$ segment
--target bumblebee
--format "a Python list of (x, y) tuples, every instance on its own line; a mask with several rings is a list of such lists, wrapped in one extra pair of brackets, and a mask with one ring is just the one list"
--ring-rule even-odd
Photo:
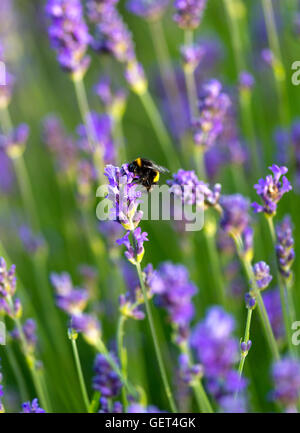
[(144, 158), (137, 158), (128, 165), (128, 170), (133, 173), (138, 178), (133, 180), (135, 181), (133, 182), (143, 185), (150, 193), (152, 186), (158, 183), (160, 177), (160, 173), (167, 173), (170, 171), (163, 167), (156, 164), (152, 161)]

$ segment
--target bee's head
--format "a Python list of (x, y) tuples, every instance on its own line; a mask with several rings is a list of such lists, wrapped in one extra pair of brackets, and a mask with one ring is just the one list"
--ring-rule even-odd
[(137, 165), (135, 161), (131, 162), (128, 166), (128, 170), (133, 173), (135, 173), (137, 168)]

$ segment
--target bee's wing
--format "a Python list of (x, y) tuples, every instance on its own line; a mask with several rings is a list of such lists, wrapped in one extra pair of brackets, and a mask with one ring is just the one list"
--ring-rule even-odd
[(166, 168), (162, 166), (160, 166), (156, 164), (151, 161), (151, 165), (149, 164), (145, 165), (146, 168), (150, 168), (160, 172), (161, 173), (169, 173), (169, 170)]

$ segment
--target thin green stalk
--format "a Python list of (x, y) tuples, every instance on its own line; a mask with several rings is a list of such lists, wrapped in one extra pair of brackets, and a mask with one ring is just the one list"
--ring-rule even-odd
[(166, 128), (163, 122), (159, 111), (151, 95), (148, 90), (143, 93), (139, 95), (140, 99), (151, 122), (160, 143), (163, 151), (167, 160), (170, 164), (172, 171), (176, 171), (180, 164), (176, 151), (173, 146), (170, 137)]
[[(87, 412), (89, 412), (90, 408), (90, 404), (88, 395), (83, 374), (79, 355), (76, 341), (77, 335), (71, 335), (70, 337), (71, 341), (74, 358), (79, 381), (80, 385), (80, 387), (83, 399)], [(72, 333), (72, 329), (70, 332)]]
[[(224, 0), (225, 8), (227, 12), (228, 20), (232, 42), (237, 73), (247, 70), (244, 55), (245, 50), (242, 44), (242, 40), (237, 15), (235, 1), (231, 0)], [(241, 89), (239, 93), (241, 112), (244, 129), (251, 144), (251, 155), (254, 166), (253, 173), (256, 173), (260, 166), (254, 124), (251, 106), (251, 91)]]
[[(27, 168), (22, 154), (15, 158), (11, 158), (13, 163), (19, 186), (23, 203), (26, 211), (27, 216), (30, 221), (35, 229), (39, 229), (39, 220), (36, 205), (31, 186)], [(13, 126), (8, 109), (6, 108), (0, 109), (1, 125), (3, 130), (6, 135), (13, 129)]]
[(176, 413), (177, 411), (175, 403), (169, 384), (161, 352), (160, 347), (156, 333), (152, 314), (150, 305), (145, 286), (144, 282), (141, 268), (140, 263), (136, 262), (135, 264), (140, 283), (143, 295), (147, 313), (149, 323), (152, 337), (155, 349), (157, 359), (163, 383), (165, 390), (172, 412)]
[(20, 392), (23, 403), (24, 402), (28, 400), (28, 392), (24, 378), (21, 370), (17, 360), (14, 353), (13, 348), (9, 345), (11, 344), (7, 344), (6, 348), (6, 353), (11, 367), (15, 376), (16, 381), (18, 386), (18, 389)]
[(280, 358), (278, 347), (276, 341), (263, 300), (259, 289), (257, 286), (254, 274), (251, 263), (243, 254), (243, 244), (240, 236), (232, 236), (236, 244), (238, 255), (245, 270), (249, 283), (253, 289), (254, 295), (256, 299), (258, 307), (259, 315), (262, 323), (266, 338), (270, 348), (272, 355), (275, 360), (279, 360)]
[[(248, 308), (247, 313), (247, 317), (245, 331), (244, 338), (243, 342), (244, 342), (247, 344), (250, 338), (250, 331), (252, 315), (253, 310), (250, 308)], [(240, 378), (242, 376), (243, 370), (244, 365), (247, 354), (248, 356), (248, 351), (244, 352), (241, 351), (241, 357), (238, 370)]]
[[(200, 412), (209, 413), (213, 413), (213, 409), (210, 402), (202, 383), (202, 381), (199, 377), (196, 381), (196, 378), (191, 385), (193, 389), (196, 400), (200, 410)], [(181, 351), (188, 356), (188, 360), (189, 364), (193, 364), (193, 357), (189, 347), (187, 343), (184, 343), (180, 345), (180, 347)]]
[[(191, 118), (195, 117), (197, 113), (197, 89), (195, 81), (194, 72), (195, 71), (191, 70), (184, 68), (184, 72), (186, 85), (189, 104), (190, 108)], [(185, 30), (184, 33), (184, 45), (189, 46), (193, 44), (193, 31), (191, 30)]]
[[(279, 271), (277, 258), (275, 253), (276, 269), (277, 279), (279, 287), (283, 316), (285, 329), (286, 331), (287, 340), (289, 351), (291, 355), (296, 355), (296, 347), (292, 343), (292, 324), (295, 320), (295, 316), (293, 302), (289, 293), (289, 289), (287, 288), (285, 283)], [(266, 217), (272, 240), (274, 252), (276, 247), (276, 236), (274, 227), (273, 218), (268, 216)]]
[(282, 125), (286, 127), (289, 123), (290, 116), (288, 106), (289, 108), (288, 99), (286, 84), (286, 76), (285, 69), (283, 64), (281, 50), (277, 31), (273, 6), (271, 0), (262, 0), (262, 5), (267, 29), (269, 44), (272, 51), (275, 57), (274, 61), (272, 63), (273, 70), (279, 102), (278, 104), (279, 108), (279, 112), (281, 120)]
[(155, 51), (158, 61), (158, 65), (160, 70), (160, 74), (167, 97), (174, 122), (176, 122), (177, 113), (176, 110), (180, 104), (178, 88), (177, 81), (169, 51), (162, 23), (160, 19), (154, 21), (150, 21), (149, 24), (150, 33), (152, 38)]
[[(28, 349), (27, 341), (23, 332), (22, 326), (19, 318), (15, 317), (13, 319), (17, 328), (20, 337), (22, 350), (26, 361), (29, 368), (30, 373), (41, 404), (46, 411), (47, 412), (51, 412), (51, 409), (46, 397), (44, 391), (42, 384), (40, 375), (41, 373), (36, 370), (36, 364), (35, 366), (36, 361), (34, 356)], [(14, 311), (14, 305), (12, 300), (10, 296), (7, 296), (7, 300), (8, 304), (12, 311)]]
[[(126, 316), (125, 316), (121, 314), (118, 323), (117, 336), (118, 354), (121, 366), (121, 370), (123, 378), (127, 381), (127, 355), (126, 348), (125, 350), (123, 339), (124, 341), (124, 327), (126, 320)], [(128, 404), (127, 396), (125, 387), (123, 387), (122, 390), (122, 395), (124, 410), (126, 411)]]
[(113, 370), (116, 372), (120, 379), (123, 384), (131, 395), (136, 396), (136, 391), (132, 384), (124, 377), (119, 367), (115, 361), (112, 357), (101, 339), (98, 339), (98, 340), (95, 344), (96, 349), (103, 355)]
[(97, 144), (97, 137), (94, 125), (92, 119), (91, 113), (85, 88), (83, 78), (75, 80), (73, 80), (76, 95), (80, 113), (84, 124), (86, 129), (86, 132), (90, 148), (93, 152), (93, 157), (95, 165), (98, 170), (98, 175), (100, 183), (103, 183), (104, 179), (104, 166), (102, 150), (100, 148)]

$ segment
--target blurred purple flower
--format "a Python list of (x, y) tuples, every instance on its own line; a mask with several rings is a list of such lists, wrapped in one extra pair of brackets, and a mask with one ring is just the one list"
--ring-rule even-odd
[(2, 148), (10, 158), (14, 159), (18, 157), (24, 153), (26, 143), (28, 139), (29, 133), (29, 126), (25, 123), (19, 125), (11, 131), (6, 135), (0, 136), (0, 149)]
[(70, 328), (75, 331), (81, 333), (88, 343), (92, 345), (96, 345), (101, 335), (101, 329), (100, 324), (96, 317), (89, 314), (80, 314), (71, 316), (70, 324)]
[[(94, 364), (94, 370), (95, 374), (93, 378), (93, 390), (100, 392), (102, 397), (109, 398), (114, 398), (119, 394), (122, 387), (122, 384), (118, 375), (112, 368), (106, 359), (102, 354), (97, 354)], [(117, 360), (112, 352), (111, 356), (117, 364)]]
[(56, 293), (56, 302), (58, 307), (66, 312), (70, 315), (80, 315), (85, 308), (87, 304), (89, 296), (87, 290), (83, 289), (74, 288), (69, 273), (64, 273), (60, 274), (52, 273), (50, 277), (51, 282), (55, 289)]
[(204, 57), (205, 53), (205, 49), (203, 45), (199, 43), (194, 43), (196, 44), (182, 46), (180, 50), (183, 64), (183, 66), (187, 71), (192, 72), (195, 70)]
[(168, 6), (170, 0), (127, 0), (127, 8), (130, 12), (143, 18), (149, 20), (155, 20), (161, 17)]
[(251, 204), (253, 208), (256, 213), (263, 212), (269, 215), (273, 215), (276, 213), (277, 205), (280, 200), (284, 194), (290, 191), (292, 187), (286, 176), (284, 176), (288, 171), (287, 167), (280, 167), (275, 164), (268, 168), (272, 171), (273, 175), (269, 175), (264, 179), (259, 179), (258, 183), (254, 187), (257, 193), (261, 198), (263, 202), (263, 205), (260, 205), (255, 202)]
[(174, 16), (174, 20), (180, 28), (187, 29), (194, 29), (198, 27), (201, 21), (202, 17), (207, 1), (208, 0), (175, 0), (174, 5), (176, 12)]
[(150, 284), (152, 293), (156, 295), (156, 300), (159, 306), (164, 308), (167, 310), (171, 324), (175, 327), (176, 337), (178, 342), (186, 339), (188, 335), (190, 322), (194, 315), (194, 307), (192, 302), (192, 298), (197, 292), (197, 288), (190, 280), (189, 273), (185, 266), (178, 264), (174, 264), (170, 262), (164, 262), (158, 269), (154, 279)]
[(272, 376), (274, 384), (274, 389), (272, 395), (273, 400), (277, 402), (282, 405), (288, 409), (291, 409), (296, 406), (299, 400), (300, 394), (300, 364), (298, 359), (284, 358), (274, 364), (272, 370)]
[(223, 212), (220, 223), (221, 228), (227, 232), (234, 235), (241, 235), (244, 231), (249, 225), (249, 207), (250, 203), (248, 199), (239, 194), (235, 194), (233, 195), (224, 195), (221, 197), (220, 204), (223, 210)]
[(253, 87), (255, 83), (255, 80), (252, 74), (247, 71), (242, 71), (239, 76), (239, 85), (240, 89), (245, 90), (251, 90)]
[[(115, 150), (113, 141), (112, 136), (112, 122), (110, 116), (103, 114), (92, 112), (91, 116), (91, 120), (94, 126), (95, 136), (97, 143), (95, 143), (96, 149), (100, 148), (103, 155), (104, 160), (105, 164), (113, 163), (115, 159)], [(86, 131), (86, 127), (84, 125), (80, 125), (77, 129), (77, 134), (78, 132), (80, 138), (79, 143), (79, 147), (83, 150), (88, 151), (93, 150), (89, 148), (89, 143)]]
[(22, 404), (22, 413), (45, 413), (45, 410), (40, 407), (39, 406), (38, 399), (36, 398), (32, 400), (32, 402), (29, 401)]
[(30, 227), (25, 225), (22, 225), (19, 229), (19, 236), (25, 250), (30, 254), (34, 254), (38, 251), (45, 246), (45, 242), (44, 238), (40, 235), (35, 235), (32, 231)]
[(285, 336), (285, 330), (283, 320), (281, 303), (280, 294), (278, 290), (269, 290), (264, 294), (263, 299), (268, 316), (270, 320), (271, 326), (274, 333), (276, 339), (279, 340)]
[(214, 79), (203, 85), (199, 99), (199, 117), (194, 120), (193, 119), (194, 141), (197, 146), (201, 146), (205, 150), (210, 149), (222, 133), (224, 129), (224, 123), (226, 114), (231, 104), (229, 97), (226, 93), (222, 92), (222, 84), (217, 80)]
[(46, 6), (46, 13), (49, 18), (51, 23), (48, 29), (48, 33), (52, 48), (57, 52), (57, 59), (62, 69), (72, 74), (75, 79), (82, 77), (88, 68), (90, 60), (86, 53), (88, 45), (90, 41), (90, 36), (88, 32), (88, 28), (84, 20), (83, 13), (83, 9), (80, 0), (48, 0)]

